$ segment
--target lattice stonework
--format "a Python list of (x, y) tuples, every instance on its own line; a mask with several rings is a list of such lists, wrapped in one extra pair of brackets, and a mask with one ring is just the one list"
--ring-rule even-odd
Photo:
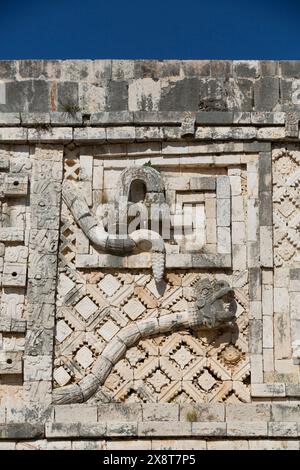
[(275, 262), (276, 266), (288, 265), (292, 265), (300, 260), (300, 238), (299, 234), (300, 220), (300, 204), (299, 195), (300, 173), (300, 151), (295, 147), (290, 147), (275, 148), (272, 153), (274, 170), (273, 171), (273, 184), (274, 238)]
[[(53, 382), (54, 389), (79, 382), (89, 374), (97, 358), (111, 339), (123, 328), (142, 319), (156, 318), (174, 312), (184, 312), (192, 299), (192, 289), (198, 280), (206, 278), (225, 281), (234, 286), (236, 305), (236, 323), (233, 329), (182, 331), (156, 336), (139, 341), (135, 346), (128, 349), (125, 356), (115, 365), (106, 380), (91, 401), (110, 402), (226, 402), (250, 402), (250, 371), (248, 351), (248, 318), (249, 308), (247, 271), (244, 266), (232, 269), (197, 269), (185, 265), (182, 269), (167, 269), (164, 282), (158, 291), (151, 270), (141, 268), (136, 260), (136, 266), (118, 268), (83, 266), (77, 253), (85, 254), (89, 260), (98, 253), (77, 225), (70, 211), (63, 201), (61, 210), (60, 255), (56, 321), (56, 339)], [(122, 170), (105, 169), (106, 161), (87, 155), (79, 156), (79, 152), (69, 147), (65, 156), (64, 179), (70, 182), (83, 193), (92, 213), (96, 213), (97, 205), (112, 199), (117, 179)], [(167, 198), (173, 197), (195, 202), (205, 208), (205, 203), (214, 208), (208, 214), (206, 209), (206, 225), (210, 232), (205, 241), (211, 253), (217, 253), (216, 234), (212, 233), (213, 226), (217, 231), (216, 214), (216, 194), (204, 187), (205, 191), (183, 192), (175, 197), (175, 190), (167, 191)], [(236, 169), (231, 172), (236, 191), (234, 195), (241, 203), (240, 212), (247, 197), (247, 176), (243, 169)], [(206, 176), (226, 175), (225, 170), (216, 168), (210, 173), (205, 169), (201, 172)], [(166, 175), (167, 188), (172, 187), (175, 175), (171, 174), (170, 180)], [(177, 246), (169, 245), (166, 255), (176, 253)], [(187, 178), (191, 176), (187, 171)]]

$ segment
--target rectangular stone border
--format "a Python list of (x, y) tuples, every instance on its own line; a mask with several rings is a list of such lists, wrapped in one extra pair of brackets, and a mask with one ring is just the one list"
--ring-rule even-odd
[[(267, 240), (270, 235), (271, 219), (265, 216), (269, 213), (271, 201), (270, 181), (267, 181), (266, 174), (270, 174), (270, 161), (271, 141), (284, 140), (291, 141), (291, 131), (290, 126), (283, 127), (284, 121), (282, 116), (274, 116), (278, 113), (264, 113), (257, 117), (257, 113), (252, 117), (250, 112), (250, 125), (256, 118), (260, 123), (269, 127), (260, 128), (255, 131), (256, 127), (218, 127), (214, 129), (210, 127), (199, 127), (201, 134), (198, 133), (199, 140), (206, 140), (204, 144), (197, 143), (197, 132), (195, 141), (189, 141), (185, 153), (189, 154), (228, 153), (237, 153), (260, 152), (260, 194), (261, 206), (260, 215), (261, 227), (260, 234), (261, 240)], [(96, 133), (90, 128), (85, 126), (82, 130), (83, 134), (79, 135), (70, 126), (78, 125), (78, 120), (72, 122), (68, 121), (68, 126), (46, 129), (40, 129), (36, 127), (14, 127), (17, 120), (16, 116), (0, 116), (5, 127), (0, 128), (0, 143), (16, 143), (35, 142), (42, 144), (53, 142), (70, 143), (75, 137), (75, 141), (100, 144), (105, 142), (118, 143), (136, 141), (136, 133), (137, 123), (133, 126), (125, 126), (116, 118), (116, 130), (109, 126), (97, 128)], [(300, 397), (299, 387), (292, 384), (267, 384), (257, 381), (252, 384), (252, 397)], [(162, 141), (168, 138), (171, 140), (175, 138), (174, 144), (170, 142), (163, 142), (159, 144), (163, 154), (174, 154), (178, 145), (175, 141), (180, 140), (186, 142), (178, 131), (179, 125), (169, 126), (170, 115), (167, 120), (168, 126), (166, 130), (167, 134), (155, 127), (151, 134), (144, 139), (152, 142), (156, 140)], [(261, 300), (261, 294), (259, 294), (260, 268), (253, 267), (252, 276), (254, 288), (258, 287), (256, 294), (252, 296), (253, 308), (259, 310), (258, 304)], [(261, 320), (256, 319), (253, 323), (253, 328), (262, 334), (262, 327)], [(253, 363), (258, 369), (262, 366), (255, 360), (254, 354), (257, 358), (262, 352), (253, 352)], [(212, 143), (213, 139), (219, 141), (228, 139), (241, 141), (237, 143), (231, 142)], [(270, 253), (265, 257), (264, 266), (270, 268)], [(43, 124), (47, 121), (46, 117), (32, 116)], [(225, 165), (221, 158), (216, 157), (216, 164)], [(155, 116), (150, 117), (149, 114), (143, 118), (154, 122)], [(206, 118), (217, 121), (217, 117), (210, 116), (205, 114)], [(259, 250), (265, 254), (262, 241)], [(222, 120), (230, 118), (223, 116), (218, 116)], [(293, 141), (297, 140), (299, 136), (293, 135)], [(106, 124), (111, 125), (109, 115)], [(255, 139), (267, 140), (265, 142), (259, 142)], [(162, 119), (161, 124), (164, 120), (161, 115), (156, 118)], [(215, 124), (225, 124), (223, 120)], [(29, 292), (32, 287), (29, 279)], [(38, 354), (34, 362), (40, 358)], [(25, 356), (25, 372), (27, 366)], [(28, 118), (27, 126), (31, 125)], [(46, 355), (45, 360), (52, 356)], [(241, 164), (247, 161), (241, 159)], [(257, 351), (261, 346), (255, 346)], [(207, 163), (203, 158), (203, 165)], [(143, 133), (145, 129), (140, 128)]]
[[(200, 126), (207, 125), (211, 126), (220, 125), (224, 126), (233, 124), (262, 126), (266, 125), (271, 126), (280, 126), (291, 120), (291, 113), (281, 112), (260, 112), (206, 111), (193, 112), (159, 111), (138, 111), (134, 112), (126, 111), (113, 111), (111, 112), (100, 112), (88, 115), (78, 112), (74, 114), (63, 112), (39, 113), (0, 113), (0, 127), (11, 126), (20, 126), (29, 127), (41, 125), (62, 126), (74, 126), (79, 127), (87, 124), (94, 127), (123, 126), (128, 126), (132, 125), (139, 126), (181, 126), (186, 120), (187, 116), (194, 121), (196, 126)], [(300, 112), (293, 112), (293, 119), (299, 120), (300, 116)]]

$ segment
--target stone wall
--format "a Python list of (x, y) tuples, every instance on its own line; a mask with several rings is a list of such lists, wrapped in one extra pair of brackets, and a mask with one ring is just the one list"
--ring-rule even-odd
[[(1, 199), (0, 250), (1, 259), (0, 370), (0, 448), (99, 449), (133, 448), (158, 449), (277, 448), (299, 449), (300, 274), (299, 175), (300, 64), (296, 62), (164, 61), (5, 61), (0, 63), (0, 161)], [(134, 222), (136, 204), (147, 213), (124, 238), (110, 234), (110, 216), (126, 210), (125, 227)], [(159, 210), (167, 209), (155, 229), (149, 230), (150, 208), (156, 204)], [(163, 237), (164, 222), (169, 222), (170, 232)]]

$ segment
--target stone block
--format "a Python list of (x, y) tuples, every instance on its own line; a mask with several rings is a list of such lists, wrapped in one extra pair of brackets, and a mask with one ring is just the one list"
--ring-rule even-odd
[(288, 402), (290, 403), (272, 403), (272, 421), (279, 422), (300, 422), (300, 406), (298, 403), (294, 403)]
[(22, 126), (32, 126), (37, 127), (45, 125), (50, 124), (50, 114), (48, 113), (28, 113), (24, 112), (20, 114), (21, 122)]
[(26, 440), (22, 442), (22, 441), (17, 442), (16, 446), (16, 450), (20, 450), (24, 451), (29, 450), (31, 451), (36, 450), (46, 450), (47, 446), (47, 441), (44, 439), (41, 439), (37, 440)]
[(177, 421), (179, 418), (179, 405), (166, 403), (149, 404), (143, 404), (143, 421)]
[(263, 348), (273, 348), (274, 343), (273, 340), (273, 317), (270, 315), (263, 315)]
[(261, 266), (269, 268), (273, 267), (273, 227), (269, 226), (261, 226), (260, 229), (260, 256)]
[[(106, 441), (102, 440), (75, 440), (77, 441), (72, 441), (72, 450), (89, 451), (98, 450), (102, 450), (106, 449)], [(60, 442), (62, 441), (57, 441)]]
[(259, 207), (259, 221), (261, 226), (272, 226), (272, 213), (273, 209), (272, 198), (272, 193), (269, 191), (261, 191), (259, 195), (260, 200)]
[[(42, 326), (44, 328), (49, 329), (53, 328), (54, 324), (54, 320), (55, 310), (54, 305), (46, 303), (41, 302), (40, 303), (36, 302), (30, 303), (28, 306), (28, 318), (27, 323), (29, 328), (34, 328), (32, 327), (38, 328)], [(53, 299), (53, 295), (47, 300), (51, 301)], [(54, 296), (54, 291), (53, 294)]]
[(4, 350), (0, 351), (0, 375), (15, 374), (22, 374), (22, 352), (10, 351), (2, 351)]
[(237, 76), (237, 77), (250, 78), (257, 78), (259, 75), (259, 61), (247, 60), (248, 61), (241, 60), (243, 61), (233, 61), (233, 74)]
[(300, 68), (299, 61), (297, 60), (289, 60), (287, 61), (280, 61), (279, 63), (282, 76), (290, 78), (300, 78)]
[(16, 440), (25, 439), (34, 439), (32, 438), (38, 439), (44, 436), (44, 425), (40, 424), (18, 423), (15, 424), (11, 423), (7, 423), (5, 424), (0, 424), (0, 439), (12, 439)]
[[(259, 354), (251, 354), (250, 360), (251, 368), (251, 377), (254, 383), (263, 383), (263, 358), (261, 353)], [(253, 342), (251, 345), (253, 349)]]
[(233, 122), (233, 112), (231, 111), (201, 111), (196, 113), (196, 124), (203, 125), (217, 125), (232, 124)]
[(261, 302), (259, 301), (250, 301), (249, 304), (249, 312), (250, 316), (248, 317), (252, 320), (253, 319), (258, 320), (262, 320), (262, 309)]
[(6, 127), (11, 126), (15, 126), (20, 125), (21, 122), (20, 117), (20, 113), (16, 112), (17, 113), (10, 112), (6, 113), (4, 112), (0, 112), (0, 126), (4, 126)]
[(266, 127), (258, 129), (257, 134), (257, 139), (260, 140), (260, 139), (265, 140), (283, 140), (286, 136), (286, 131), (284, 127)]
[(257, 421), (262, 422), (266, 422), (270, 421), (271, 415), (271, 404), (260, 403), (256, 404), (254, 403), (248, 404), (250, 403), (244, 403), (240, 405), (236, 404), (228, 404), (226, 407), (226, 421), (230, 421), (235, 422), (240, 421), (244, 422), (251, 421), (255, 422)]
[(188, 413), (191, 412), (195, 415), (195, 420), (197, 421), (204, 422), (208, 421), (215, 422), (220, 422), (225, 420), (225, 409), (223, 404), (219, 403), (215, 403), (213, 404), (205, 404), (183, 405), (180, 406), (180, 421), (187, 421)]
[(107, 422), (107, 433), (106, 433), (108, 437), (122, 437), (124, 438), (132, 436), (137, 436), (138, 432), (137, 431), (137, 422)]
[(78, 105), (79, 100), (78, 87), (78, 83), (70, 81), (64, 81), (58, 83), (57, 88), (57, 110), (64, 113), (71, 114), (76, 113)]
[(22, 79), (26, 79), (30, 78), (35, 79), (58, 79), (61, 77), (61, 73), (62, 63), (57, 60), (19, 60), (19, 74)]
[(217, 226), (220, 227), (228, 227), (230, 226), (231, 212), (231, 207), (230, 200), (229, 198), (227, 199), (217, 199)]
[(249, 440), (249, 450), (299, 450), (299, 442), (295, 440), (280, 440), (262, 439), (260, 440)]
[(95, 143), (100, 144), (105, 142), (106, 140), (106, 132), (105, 128), (99, 128), (86, 127), (82, 128), (75, 128), (74, 131), (74, 140), (79, 143)]
[(226, 423), (224, 422), (191, 422), (192, 430), (191, 432), (193, 437), (196, 436), (206, 437), (207, 436), (224, 436), (227, 434), (226, 429)]
[(168, 421), (163, 422), (157, 421), (147, 421), (143, 422), (138, 422), (138, 435), (142, 437), (166, 437), (171, 436), (182, 437), (187, 436), (185, 437), (191, 436), (191, 429), (192, 423), (186, 423), (180, 422), (180, 426), (175, 424), (177, 423), (173, 421), (167, 422)]
[(16, 78), (17, 68), (18, 62), (13, 60), (1, 60), (0, 65), (0, 79), (9, 80), (13, 80)]
[[(194, 98), (199, 95), (208, 96), (202, 88), (202, 87), (206, 88), (206, 83), (196, 78), (185, 78), (181, 80), (172, 82), (170, 81), (161, 89), (161, 97), (159, 103), (159, 107), (161, 111), (198, 111), (198, 100)], [(215, 96), (215, 90), (211, 89), (212, 100)], [(154, 96), (158, 95), (157, 91)]]
[(25, 333), (26, 331), (26, 326), (27, 322), (24, 320), (19, 320), (15, 318), (13, 318), (9, 315), (2, 315), (0, 318), (0, 333), (4, 332), (11, 333), (15, 332), (16, 333)]
[(233, 123), (236, 124), (250, 124), (251, 122), (251, 113), (249, 112), (234, 111)]
[[(12, 142), (20, 144), (22, 143), (26, 143), (28, 138), (28, 130), (24, 128), (11, 127), (0, 127), (0, 142), (3, 143), (12, 143)], [(0, 105), (0, 111), (1, 109), (1, 103)]]
[(106, 435), (106, 423), (84, 423), (78, 422), (62, 423), (54, 422), (56, 423), (47, 422), (45, 426), (45, 433), (47, 438), (97, 438), (102, 437)]
[(34, 113), (36, 112), (41, 113), (48, 112), (50, 103), (50, 83), (44, 80), (24, 80), (18, 81), (7, 82), (5, 87), (6, 89), (6, 104), (0, 104), (0, 112), (25, 112)]
[(266, 284), (262, 286), (262, 303), (263, 315), (268, 315), (272, 316), (274, 311), (273, 302), (273, 286), (271, 285)]
[(58, 451), (67, 450), (72, 450), (72, 445), (71, 441), (65, 440), (61, 441), (48, 441), (47, 444), (47, 451), (52, 450)]
[(230, 180), (228, 176), (219, 176), (217, 179), (217, 198), (221, 198), (222, 199), (226, 198), (230, 198), (231, 193), (230, 190)]
[(249, 296), (250, 300), (261, 300), (261, 272), (260, 268), (250, 268), (249, 271)]
[(251, 388), (251, 396), (254, 397), (286, 397), (285, 384), (283, 383), (258, 384), (252, 383)]
[[(45, 381), (37, 380), (36, 381), (24, 382), (23, 388), (24, 390), (24, 402), (32, 404), (40, 403), (44, 406), (47, 406), (51, 404), (52, 400), (52, 380)], [(49, 408), (49, 412), (52, 416), (52, 412)]]
[(249, 326), (250, 332), (250, 352), (253, 354), (261, 354), (262, 350), (262, 336), (263, 332), (262, 327), (262, 320), (252, 319), (251, 318)]
[(263, 368), (264, 372), (273, 372), (274, 370), (274, 353), (273, 349), (268, 349), (264, 348), (263, 351)]
[(190, 188), (188, 188), (192, 191), (215, 191), (216, 185), (216, 178), (212, 177), (191, 177), (190, 180)]
[(279, 79), (274, 77), (263, 77), (256, 81), (254, 85), (254, 102), (255, 110), (260, 111), (272, 111), (275, 107), (279, 100)]
[(262, 125), (271, 124), (285, 124), (285, 113), (281, 112), (272, 112), (256, 111), (251, 113), (251, 123), (254, 124)]
[(182, 450), (180, 451), (187, 450), (206, 450), (206, 441), (199, 439), (162, 439), (164, 440), (156, 439), (152, 439), (152, 450)]
[(107, 93), (107, 100), (106, 107), (107, 111), (128, 111), (128, 81), (116, 81), (112, 80), (108, 82), (106, 93)]
[(248, 440), (242, 440), (236, 439), (232, 440), (225, 440), (221, 439), (223, 440), (217, 440), (215, 441), (211, 440), (207, 441), (207, 450), (220, 451), (239, 450), (237, 451), (244, 450), (248, 450), (249, 446)]
[(79, 112), (73, 111), (75, 112), (51, 112), (50, 115), (50, 121), (52, 126), (81, 126), (83, 122), (82, 118), (82, 114)]
[(76, 405), (60, 405), (54, 407), (55, 419), (56, 422), (66, 423), (81, 422), (97, 422), (97, 406), (92, 406), (85, 404), (78, 404)]
[(141, 421), (143, 416), (142, 413), (142, 405), (137, 403), (124, 404), (122, 403), (110, 403), (108, 404), (102, 404), (98, 406), (98, 421), (102, 422), (107, 421), (115, 421), (124, 422)]
[(118, 127), (107, 127), (106, 130), (106, 137), (108, 142), (133, 142), (135, 139), (135, 129), (134, 127), (126, 126), (122, 126)]
[(291, 268), (290, 271), (290, 279), (291, 281), (296, 280), (300, 280), (300, 268)]
[(250, 421), (227, 421), (227, 436), (238, 437), (242, 436), (245, 437), (268, 437), (268, 422)]
[(41, 143), (41, 142), (46, 143), (56, 143), (60, 142), (67, 143), (71, 142), (73, 139), (73, 131), (71, 127), (54, 127), (50, 129), (42, 129), (42, 130), (34, 128), (28, 128), (28, 141), (32, 142)]
[(289, 308), (289, 292), (287, 288), (281, 287), (275, 287), (274, 290), (274, 311), (277, 313), (286, 313)]
[(241, 245), (245, 246), (246, 238), (246, 227), (244, 222), (232, 222), (232, 244), (235, 245)]
[(140, 125), (154, 125), (161, 126), (181, 124), (182, 120), (182, 113), (174, 111), (173, 112), (169, 111), (136, 111), (132, 114), (134, 114), (134, 123)]
[(24, 356), (24, 381), (51, 380), (52, 378), (52, 356), (42, 356), (36, 355), (38, 356)]
[(117, 450), (128, 451), (149, 450), (151, 450), (151, 440), (149, 439), (135, 440), (137, 439), (131, 440), (127, 440), (121, 439), (123, 440), (108, 440), (106, 443), (106, 450), (113, 451)]
[(90, 126), (107, 126), (120, 125), (124, 126), (133, 124), (134, 118), (134, 113), (126, 111), (112, 111), (108, 112), (101, 112), (92, 114), (90, 120)]
[(227, 254), (231, 253), (231, 237), (230, 228), (228, 227), (217, 227), (217, 233), (218, 249), (218, 253), (223, 254)]
[(26, 264), (16, 263), (11, 263), (6, 262), (4, 265), (2, 279), (2, 285), (7, 287), (11, 286), (22, 287), (26, 285)]
[(243, 270), (247, 268), (247, 247), (244, 245), (233, 245), (232, 248), (232, 264), (233, 270)]
[(152, 127), (136, 127), (135, 130), (135, 137), (138, 142), (141, 141), (162, 141), (164, 138), (163, 132), (162, 128), (158, 127), (150, 126)]
[(0, 442), (0, 451), (9, 450), (15, 450), (16, 448), (16, 442), (4, 441), (5, 442)]

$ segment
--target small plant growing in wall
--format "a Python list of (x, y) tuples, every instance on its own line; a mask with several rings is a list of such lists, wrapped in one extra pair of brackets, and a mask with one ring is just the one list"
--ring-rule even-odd
[(196, 410), (194, 409), (192, 409), (187, 412), (186, 417), (187, 421), (192, 422), (193, 422), (197, 421), (198, 417), (198, 414)]
[(70, 116), (75, 117), (77, 113), (81, 111), (81, 109), (78, 104), (74, 103), (75, 102), (68, 101), (64, 102), (60, 101), (59, 103), (61, 107), (63, 112)]

